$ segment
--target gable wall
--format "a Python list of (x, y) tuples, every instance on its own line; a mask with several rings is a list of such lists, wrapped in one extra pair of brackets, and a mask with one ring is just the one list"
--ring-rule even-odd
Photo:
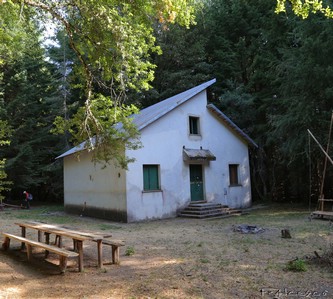
[[(230, 130), (226, 128), (207, 110), (206, 91), (203, 91), (192, 99), (183, 104), (142, 130), (140, 138), (145, 148), (135, 151), (128, 151), (128, 156), (136, 158), (136, 162), (129, 165), (126, 184), (127, 185), (128, 221), (133, 221), (158, 218), (175, 217), (178, 211), (190, 203), (190, 189), (189, 166), (183, 160), (182, 147), (199, 149), (201, 145), (203, 149), (208, 149), (216, 156), (216, 160), (205, 164), (204, 173), (206, 200), (227, 204), (232, 207), (239, 207), (248, 206), (251, 200), (250, 189), (248, 157), (248, 150), (247, 145), (240, 141)], [(160, 164), (161, 191), (155, 192), (143, 192), (143, 164)], [(229, 163), (240, 164), (240, 176), (243, 183), (242, 187), (229, 187)], [(188, 131), (188, 119), (189, 115), (200, 117), (201, 137), (189, 136)]]
[(115, 167), (111, 165), (105, 166), (101, 164), (95, 164), (91, 162), (91, 153), (85, 152), (80, 152), (79, 160), (75, 155), (71, 155), (64, 158), (64, 184), (65, 196), (64, 200), (65, 206), (65, 210), (73, 213), (104, 218), (109, 218), (120, 221), (127, 221), (126, 213), (126, 174), (124, 170)]

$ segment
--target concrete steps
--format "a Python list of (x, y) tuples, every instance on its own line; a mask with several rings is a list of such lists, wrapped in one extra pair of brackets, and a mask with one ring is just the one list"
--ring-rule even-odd
[(224, 217), (234, 215), (239, 215), (243, 212), (242, 211), (238, 209), (233, 209), (221, 204), (211, 203), (209, 203), (203, 201), (197, 202), (190, 203), (188, 207), (181, 211), (178, 216), (180, 217), (197, 218), (199, 219), (212, 218)]

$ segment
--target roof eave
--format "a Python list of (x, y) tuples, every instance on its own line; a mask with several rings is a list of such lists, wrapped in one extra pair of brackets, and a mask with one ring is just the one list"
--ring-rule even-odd
[(212, 104), (208, 104), (207, 107), (207, 109), (217, 116), (218, 118), (222, 120), (224, 124), (228, 127), (234, 132), (243, 140), (250, 146), (254, 148), (258, 148), (258, 145), (242, 130), (233, 122), (221, 111), (214, 105)]

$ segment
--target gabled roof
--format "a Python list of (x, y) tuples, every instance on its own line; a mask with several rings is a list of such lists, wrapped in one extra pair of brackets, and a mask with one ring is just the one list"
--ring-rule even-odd
[[(192, 98), (216, 82), (216, 79), (213, 79), (202, 84), (157, 103), (142, 110), (137, 114), (130, 116), (133, 118), (133, 122), (137, 127), (139, 131), (151, 124), (179, 106)], [(249, 137), (239, 128), (227, 117), (217, 108), (214, 105), (210, 104), (206, 107), (212, 112), (240, 137), (252, 146), (257, 147), (253, 140)], [(75, 153), (85, 149), (85, 141), (79, 145), (67, 151), (61, 155), (56, 158), (58, 159)]]
[(207, 107), (207, 109), (213, 113), (215, 115), (228, 127), (242, 139), (248, 144), (253, 147), (257, 148), (258, 146), (249, 136), (234, 123), (222, 112), (214, 105), (212, 104), (208, 104)]
[[(60, 155), (61, 156), (56, 157), (56, 159), (63, 158), (63, 157), (71, 155), (81, 151), (85, 150), (85, 146), (87, 141), (85, 141), (80, 144), (74, 147)], [(91, 140), (92, 144), (95, 144), (95, 140), (93, 139)]]
[(146, 108), (142, 110), (137, 114), (133, 116), (133, 121), (136, 125), (139, 130), (141, 130), (174, 109), (187, 101), (216, 82), (216, 78), (209, 81), (176, 95), (153, 105)]
[[(202, 84), (164, 100), (146, 108), (141, 110), (138, 114), (132, 115), (133, 123), (137, 126), (138, 130), (141, 130), (157, 120), (180, 105), (184, 103), (190, 99), (216, 82), (216, 79), (213, 79)], [(86, 142), (82, 142), (81, 144), (67, 151), (61, 155), (56, 158), (56, 159), (64, 157), (81, 151), (85, 149)]]

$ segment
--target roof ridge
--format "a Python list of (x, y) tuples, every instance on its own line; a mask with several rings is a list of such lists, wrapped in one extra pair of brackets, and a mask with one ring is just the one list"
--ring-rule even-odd
[(154, 122), (163, 116), (187, 101), (216, 82), (216, 79), (213, 79), (206, 82), (191, 88), (187, 90), (170, 97), (155, 104), (143, 109), (137, 114), (133, 116), (133, 121), (137, 126), (140, 131), (147, 126)]

